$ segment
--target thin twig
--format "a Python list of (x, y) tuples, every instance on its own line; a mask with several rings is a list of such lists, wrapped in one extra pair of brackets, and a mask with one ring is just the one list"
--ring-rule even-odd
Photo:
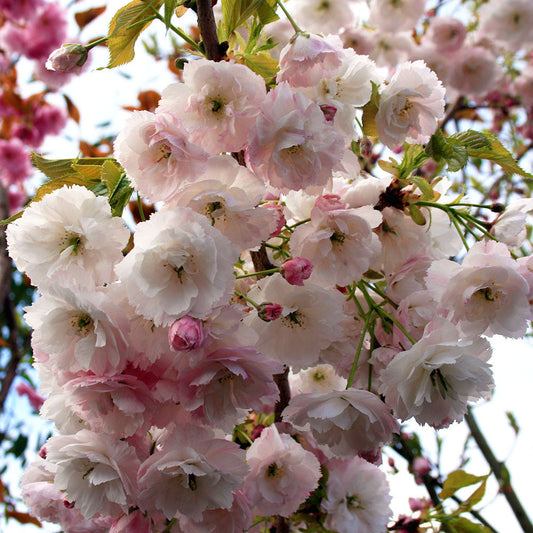
[(502, 492), (524, 532), (525, 533), (533, 533), (533, 526), (527, 514), (513, 488), (510, 482), (510, 477), (504, 463), (497, 459), (480, 429), (470, 407), (469, 407), (465, 416), (465, 420), (478, 447), (490, 467), (500, 486)]

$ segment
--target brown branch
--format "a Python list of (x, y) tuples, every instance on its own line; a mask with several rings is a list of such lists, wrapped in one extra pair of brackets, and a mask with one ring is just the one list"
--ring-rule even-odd
[(213, 10), (213, 4), (212, 0), (197, 0), (196, 5), (197, 10), (198, 26), (202, 39), (203, 45), (207, 59), (215, 61), (220, 61), (225, 57), (225, 53), (227, 49), (227, 45), (221, 45), (218, 40), (217, 31)]
[(5, 375), (2, 381), (0, 391), (0, 412), (2, 411), (8, 394), (12, 384), (17, 374), (17, 370), (23, 355), (19, 349), (18, 340), (18, 330), (16, 325), (14, 309), (10, 294), (5, 295), (3, 310), (6, 323), (9, 330), (9, 346), (11, 353), (11, 357), (5, 369)]
[(479, 427), (470, 407), (469, 407), (465, 416), (465, 420), (477, 445), (490, 467), (500, 486), (502, 492), (524, 532), (525, 533), (533, 533), (533, 526), (527, 514), (513, 488), (510, 482), (510, 477), (508, 471), (503, 462), (498, 461)]

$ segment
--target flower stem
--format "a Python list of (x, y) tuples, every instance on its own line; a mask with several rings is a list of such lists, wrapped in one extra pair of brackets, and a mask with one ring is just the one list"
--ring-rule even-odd
[(274, 268), (257, 272), (254, 272), (237, 276), (236, 275), (236, 279), (241, 279), (251, 277), (264, 275), (268, 275), (279, 272), (281, 270), (277, 267), (275, 268)]
[(291, 24), (296, 33), (302, 33), (302, 31), (292, 17), (283, 4), (281, 0), (276, 0), (277, 3), (284, 13), (287, 18)]

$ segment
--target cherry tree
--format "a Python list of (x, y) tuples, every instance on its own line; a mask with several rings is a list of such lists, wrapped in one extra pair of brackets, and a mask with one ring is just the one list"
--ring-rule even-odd
[[(24, 389), (55, 428), (23, 475), (20, 489), (30, 513), (5, 512), (21, 522), (54, 522), (67, 532), (334, 532), (343, 533), (496, 531), (478, 510), (490, 474), (495, 476), (523, 531), (533, 530), (503, 463), (498, 462), (477, 424), (470, 406), (491, 396), (494, 386), (491, 339), (496, 335), (517, 339), (527, 335), (532, 314), (533, 270), (528, 214), (532, 209), (528, 155), (533, 144), (532, 5), (527, 0), (469, 2), (457, 19), (446, 13), (447, 1), (389, 0), (315, 2), (307, 0), (132, 0), (113, 14), (107, 35), (84, 43), (68, 43), (56, 4), (39, 0), (16, 2), (1, 0), (3, 23), (0, 34), (6, 84), (0, 96), (2, 179), (4, 191), (22, 194), (24, 180), (32, 174), (25, 146), (37, 151), (45, 134), (59, 132), (67, 116), (79, 121), (76, 105), (67, 96), (63, 113), (44, 103), (46, 92), (27, 103), (16, 90), (16, 54), (39, 62), (36, 70), (52, 90), (67, 80), (48, 76), (81, 76), (94, 47), (107, 46), (110, 69), (135, 61), (135, 45), (158, 23), (174, 46), (169, 62), (177, 81), (139, 96), (140, 104), (113, 141), (80, 145), (81, 155), (55, 159), (33, 152), (30, 162), (47, 177), (26, 204), (12, 199), (6, 212), (4, 314), (10, 354), (0, 391), (5, 399), (22, 357), (19, 335), (39, 377), (41, 398), (28, 384)], [(408, 421), (440, 430), (464, 420), (492, 471), (480, 477), (460, 469), (446, 473), (433, 469), (417, 437), (401, 428)], [(403, 457), (429, 497), (412, 501), (411, 516), (393, 516), (384, 452)], [(76, 14), (81, 28), (103, 13), (103, 7)], [(160, 54), (156, 40), (144, 44), (156, 61)], [(14, 323), (20, 312), (32, 333)]]

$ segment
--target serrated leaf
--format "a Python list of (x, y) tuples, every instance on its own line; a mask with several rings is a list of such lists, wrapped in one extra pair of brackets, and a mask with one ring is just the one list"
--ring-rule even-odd
[(463, 146), (476, 150), (490, 147), (490, 142), (486, 135), (480, 132), (473, 130), (467, 130), (462, 132), (456, 133), (450, 136), (449, 138), (451, 142), (455, 141), (459, 142)]
[(484, 134), (490, 143), (490, 145), (482, 148), (475, 148), (471, 146), (467, 146), (468, 153), (470, 157), (475, 157), (491, 161), (497, 164), (506, 171), (514, 174), (518, 174), (524, 177), (533, 179), (533, 175), (527, 172), (520, 167), (512, 155), (502, 144), (496, 136), (486, 133), (488, 134)]
[(457, 470), (450, 473), (444, 482), (443, 487), (439, 495), (442, 500), (446, 499), (452, 496), (460, 489), (486, 480), (488, 476), (476, 476), (468, 473), (462, 470)]
[(74, 160), (70, 159), (54, 160), (47, 159), (32, 151), (31, 158), (32, 165), (48, 177), (52, 179), (67, 176), (73, 172), (72, 165)]
[(413, 171), (423, 165), (430, 157), (425, 152), (422, 146), (418, 145), (404, 144), (404, 155), (399, 167), (398, 179), (407, 179)]
[(485, 526), (481, 524), (473, 522), (464, 517), (454, 517), (449, 520), (445, 521), (447, 528), (453, 533), (491, 533), (491, 530)]
[(425, 152), (437, 162), (447, 162), (449, 171), (457, 171), (464, 167), (468, 161), (468, 153), (467, 148), (456, 141), (450, 141), (450, 138), (445, 137), (442, 131), (439, 128), (431, 137), (425, 148)]
[(173, 14), (177, 6), (178, 1), (176, 0), (164, 0), (164, 22), (167, 29), (167, 30), (170, 28), (171, 20)]
[(152, 21), (155, 17), (153, 9), (157, 10), (161, 7), (163, 0), (134, 0), (117, 11), (110, 23), (109, 32), (109, 38), (107, 42), (110, 55), (110, 61), (107, 66), (110, 68), (128, 63), (134, 58), (134, 46), (139, 36), (142, 32)]
[(74, 170), (86, 178), (91, 181), (99, 181), (102, 169), (102, 165), (89, 165), (76, 163), (72, 165), (73, 170)]
[(129, 200), (134, 190), (131, 186), (123, 170), (117, 165), (111, 161), (107, 161), (102, 167), (101, 177), (102, 183), (106, 186), (108, 198), (113, 216), (121, 216), (123, 211)]
[(260, 75), (268, 82), (277, 74), (279, 67), (279, 62), (267, 53), (263, 52), (261, 52), (254, 54), (238, 54), (242, 58), (244, 62), (251, 70)]
[(276, 2), (271, 0), (222, 0), (222, 6), (223, 22), (220, 28), (219, 40), (223, 41), (227, 40), (232, 33), (249, 19), (252, 15), (256, 14), (263, 25), (278, 19), (278, 17), (275, 12), (275, 8)]
[(46, 195), (66, 185), (80, 185), (89, 188), (93, 181), (78, 173), (73, 173), (73, 174), (59, 178), (49, 180), (39, 187), (36, 192), (30, 203), (38, 202)]

